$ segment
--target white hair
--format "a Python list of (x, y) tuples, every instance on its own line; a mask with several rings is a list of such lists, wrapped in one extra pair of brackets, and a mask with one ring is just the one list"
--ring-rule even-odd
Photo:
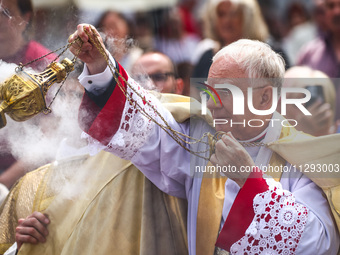
[(243, 70), (253, 82), (259, 81), (263, 82), (264, 79), (269, 81), (269, 84), (274, 87), (281, 88), (283, 82), (283, 78), (285, 73), (285, 62), (283, 58), (278, 54), (274, 52), (268, 44), (258, 41), (246, 39), (241, 39), (223, 48), (215, 54), (213, 58), (213, 62), (222, 57), (226, 59), (228, 57), (233, 59), (237, 63), (241, 70)]

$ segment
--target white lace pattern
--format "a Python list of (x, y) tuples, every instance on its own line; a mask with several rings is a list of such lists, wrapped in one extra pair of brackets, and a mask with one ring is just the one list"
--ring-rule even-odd
[(271, 178), (266, 179), (269, 189), (267, 191), (256, 195), (253, 201), (253, 205), (255, 216), (252, 222), (246, 231), (245, 236), (231, 246), (231, 254), (268, 254), (272, 255), (277, 254), (290, 255), (295, 254), (296, 249), (306, 224), (308, 216), (308, 209), (304, 206), (302, 204), (296, 203), (293, 194), (288, 191), (282, 189), (282, 185)]
[(122, 117), (119, 128), (116, 133), (111, 140), (106, 149), (107, 150), (121, 158), (129, 160), (133, 157), (140, 147), (145, 143), (151, 132), (155, 124), (149, 119), (145, 116), (137, 109), (136, 104), (142, 106), (146, 113), (153, 118), (157, 117), (156, 116), (156, 112), (146, 103), (149, 102), (157, 110), (157, 106), (154, 104), (155, 100), (151, 100), (153, 96), (146, 92), (140, 85), (136, 83), (133, 79), (129, 78), (129, 82), (140, 95), (142, 95), (142, 99), (128, 87), (127, 92), (130, 96), (130, 101), (127, 99), (123, 110)]
[(146, 117), (137, 109), (136, 104), (142, 106), (146, 113), (153, 118), (155, 118), (156, 114), (152, 107), (145, 102), (149, 102), (156, 110), (157, 108), (156, 104), (157, 100), (151, 98), (154, 96), (148, 93), (137, 83), (133, 79), (129, 78), (129, 82), (140, 95), (142, 95), (142, 98), (135, 94), (128, 86), (127, 91), (131, 98), (129, 102), (127, 98), (125, 104), (119, 128), (107, 146), (104, 145), (84, 132), (82, 134), (82, 138), (88, 139), (89, 154), (93, 155), (97, 154), (99, 151), (104, 150), (108, 151), (123, 159), (130, 160), (138, 150), (146, 141), (150, 135), (155, 123)]

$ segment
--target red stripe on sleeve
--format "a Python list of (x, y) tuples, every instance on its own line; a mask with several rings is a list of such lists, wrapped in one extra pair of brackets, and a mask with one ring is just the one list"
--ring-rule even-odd
[[(89, 118), (86, 122), (84, 116), (82, 116), (84, 124), (82, 128), (87, 133), (92, 137), (107, 146), (111, 139), (119, 128), (123, 111), (124, 109), (126, 98), (124, 92), (120, 89), (117, 83), (116, 86), (112, 94), (107, 102), (103, 108), (101, 109), (93, 103), (89, 102), (89, 97), (85, 95), (82, 103), (80, 109), (80, 113), (85, 109)], [(128, 75), (120, 64), (116, 62), (119, 66), (120, 73), (123, 78), (127, 81), (128, 79)], [(119, 82), (126, 90), (127, 86), (121, 77), (118, 77)]]
[(236, 242), (244, 236), (247, 229), (251, 223), (255, 215), (253, 208), (253, 200), (255, 196), (259, 193), (265, 192), (268, 188), (266, 181), (262, 177), (262, 173), (259, 168), (255, 167), (255, 171), (252, 172), (243, 186), (240, 190), (232, 206), (228, 216), (218, 237), (215, 246), (219, 247), (225, 250), (230, 251), (230, 247)]

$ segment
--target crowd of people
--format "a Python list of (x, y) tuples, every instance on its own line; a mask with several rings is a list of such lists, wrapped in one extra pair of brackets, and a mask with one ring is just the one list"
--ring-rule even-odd
[[(333, 146), (339, 140), (340, 114), (339, 48), (340, 16), (340, 0), (317, 0), (304, 3), (289, 0), (278, 16), (273, 10), (279, 1), (243, 0), (181, 0), (176, 6), (136, 13), (107, 10), (102, 13), (91, 26), (83, 16), (81, 21), (70, 17), (64, 31), (70, 43), (80, 38), (83, 44), (73, 43), (69, 50), (78, 57), (75, 75), (66, 80), (64, 91), (60, 96), (77, 95), (68, 100), (75, 101), (80, 128), (64, 133), (54, 157), (41, 151), (42, 162), (28, 163), (13, 152), (7, 136), (0, 135), (0, 254), (229, 254), (339, 254), (339, 194), (338, 190), (339, 150)], [(50, 52), (40, 34), (43, 14), (34, 11), (30, 0), (0, 0), (0, 71), (2, 63), (26, 64)], [(39, 116), (30, 123), (47, 137), (54, 137), (61, 116), (50, 115), (46, 126), (46, 116)], [(29, 66), (36, 71), (41, 71), (58, 56), (53, 53)], [(317, 165), (326, 166), (327, 178), (319, 172), (307, 169)], [(92, 38), (97, 38), (109, 61), (104, 57)], [(279, 99), (281, 89), (288, 92), (285, 96), (291, 103)], [(264, 169), (281, 168), (279, 173), (267, 173)], [(206, 171), (201, 169), (235, 169), (235, 171)], [(241, 94), (245, 103), (239, 104), (235, 96)], [(69, 122), (73, 122), (76, 117), (70, 113)]]

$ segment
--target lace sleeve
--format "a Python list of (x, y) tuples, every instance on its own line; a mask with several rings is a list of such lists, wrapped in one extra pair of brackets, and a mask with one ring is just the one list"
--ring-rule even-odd
[(253, 201), (253, 205), (255, 216), (243, 237), (231, 246), (231, 254), (295, 254), (296, 249), (307, 222), (308, 214), (308, 209), (301, 204), (295, 202), (294, 195), (288, 191), (282, 189), (281, 184), (268, 177), (266, 181), (269, 187), (267, 191), (257, 194)]
[[(105, 146), (85, 133), (83, 133), (81, 137), (89, 139), (90, 154), (94, 154), (103, 149), (118, 156), (118, 157), (129, 160), (133, 157), (140, 147), (144, 144), (151, 133), (155, 124), (155, 123), (144, 115), (146, 114), (154, 118), (157, 116), (154, 110), (158, 108), (159, 101), (152, 95), (146, 91), (136, 82), (133, 79), (129, 78), (129, 82), (138, 93), (138, 95), (129, 87), (127, 87), (127, 92), (130, 96), (130, 100), (126, 100), (124, 108), (118, 129), (110, 141), (107, 146)], [(142, 113), (136, 106), (137, 104), (143, 107), (145, 113)], [(147, 103), (148, 101), (152, 106)]]

